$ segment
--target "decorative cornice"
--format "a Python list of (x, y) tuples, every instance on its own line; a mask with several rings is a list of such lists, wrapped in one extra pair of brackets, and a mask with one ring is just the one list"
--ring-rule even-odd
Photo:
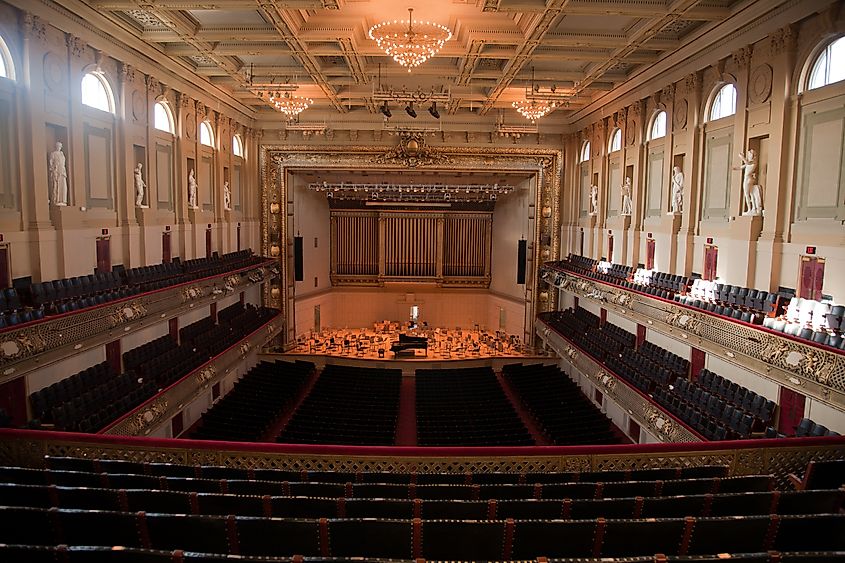
[(751, 61), (752, 56), (753, 52), (753, 45), (748, 45), (732, 53), (732, 58), (733, 62), (736, 66), (740, 68), (744, 68), (748, 67)]
[(46, 42), (46, 23), (38, 16), (28, 12), (24, 12), (22, 18), (23, 35), (25, 39), (31, 40), (32, 39), (42, 43)]
[(795, 51), (797, 47), (798, 31), (795, 25), (788, 25), (771, 34), (769, 38), (769, 51), (770, 56), (775, 56), (782, 53)]
[(70, 33), (65, 33), (65, 42), (70, 54), (76, 58), (80, 58), (84, 53), (88, 45), (80, 38)]

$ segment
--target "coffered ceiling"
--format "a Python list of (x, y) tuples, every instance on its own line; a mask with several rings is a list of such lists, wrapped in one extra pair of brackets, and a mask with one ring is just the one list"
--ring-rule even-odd
[[(158, 48), (164, 56), (177, 60), (254, 108), (257, 122), (279, 120), (282, 116), (254, 93), (281, 84), (296, 84), (296, 95), (311, 97), (315, 104), (301, 115), (301, 121), (342, 121), (381, 126), (383, 119), (372, 93), (378, 88), (449, 91), (450, 99), (439, 123), (424, 110), (413, 123), (447, 129), (449, 121), (465, 123), (502, 120), (515, 125), (530, 124), (512, 108), (512, 101), (523, 99), (532, 85), (532, 70), (540, 93), (553, 91), (568, 102), (543, 120), (562, 124), (567, 116), (682, 46), (750, 0), (170, 0), (84, 0), (90, 6)], [(414, 18), (447, 25), (453, 34), (440, 53), (409, 73), (384, 54), (367, 35), (369, 27), (386, 19), (406, 19), (409, 6), (415, 9)], [(408, 119), (398, 106), (394, 106), (394, 122)]]

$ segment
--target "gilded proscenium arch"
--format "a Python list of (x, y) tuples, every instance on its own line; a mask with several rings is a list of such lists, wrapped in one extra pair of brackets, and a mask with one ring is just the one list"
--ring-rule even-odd
[[(261, 226), (262, 254), (280, 259), (282, 287), (266, 285), (264, 297), (269, 306), (283, 309), (286, 321), (285, 342), (293, 342), (295, 338), (293, 269), (290, 265), (293, 252), (293, 235), (288, 229), (289, 198), (287, 176), (290, 171), (299, 170), (359, 169), (408, 170), (408, 162), (393, 156), (396, 146), (340, 146), (262, 145), (260, 149), (262, 221)], [(415, 169), (454, 171), (468, 171), (535, 172), (534, 208), (530, 211), (535, 219), (532, 240), (530, 284), (526, 292), (526, 332), (533, 345), (533, 319), (538, 312), (556, 309), (557, 292), (540, 291), (539, 263), (559, 259), (560, 191), (562, 168), (562, 151), (553, 149), (512, 147), (437, 147), (426, 148), (436, 164), (416, 163)]]

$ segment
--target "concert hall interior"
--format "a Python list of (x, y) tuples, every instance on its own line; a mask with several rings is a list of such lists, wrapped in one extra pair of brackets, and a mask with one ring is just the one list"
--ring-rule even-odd
[(0, 0), (0, 562), (455, 561), (659, 562), (672, 561), (816, 562), (845, 559), (845, 322), (845, 0)]

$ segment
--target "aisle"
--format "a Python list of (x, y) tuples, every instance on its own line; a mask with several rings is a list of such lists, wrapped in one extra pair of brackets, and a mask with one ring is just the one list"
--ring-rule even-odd
[(416, 423), (416, 411), (415, 398), (416, 400), (415, 377), (402, 377), (400, 392), (400, 400), (397, 424), (396, 441), (396, 446), (417, 446)]
[(504, 393), (534, 440), (536, 445), (541, 446), (554, 445), (544, 434), (532, 415), (525, 408), (518, 396), (506, 381), (500, 372), (496, 372), (496, 377)]

